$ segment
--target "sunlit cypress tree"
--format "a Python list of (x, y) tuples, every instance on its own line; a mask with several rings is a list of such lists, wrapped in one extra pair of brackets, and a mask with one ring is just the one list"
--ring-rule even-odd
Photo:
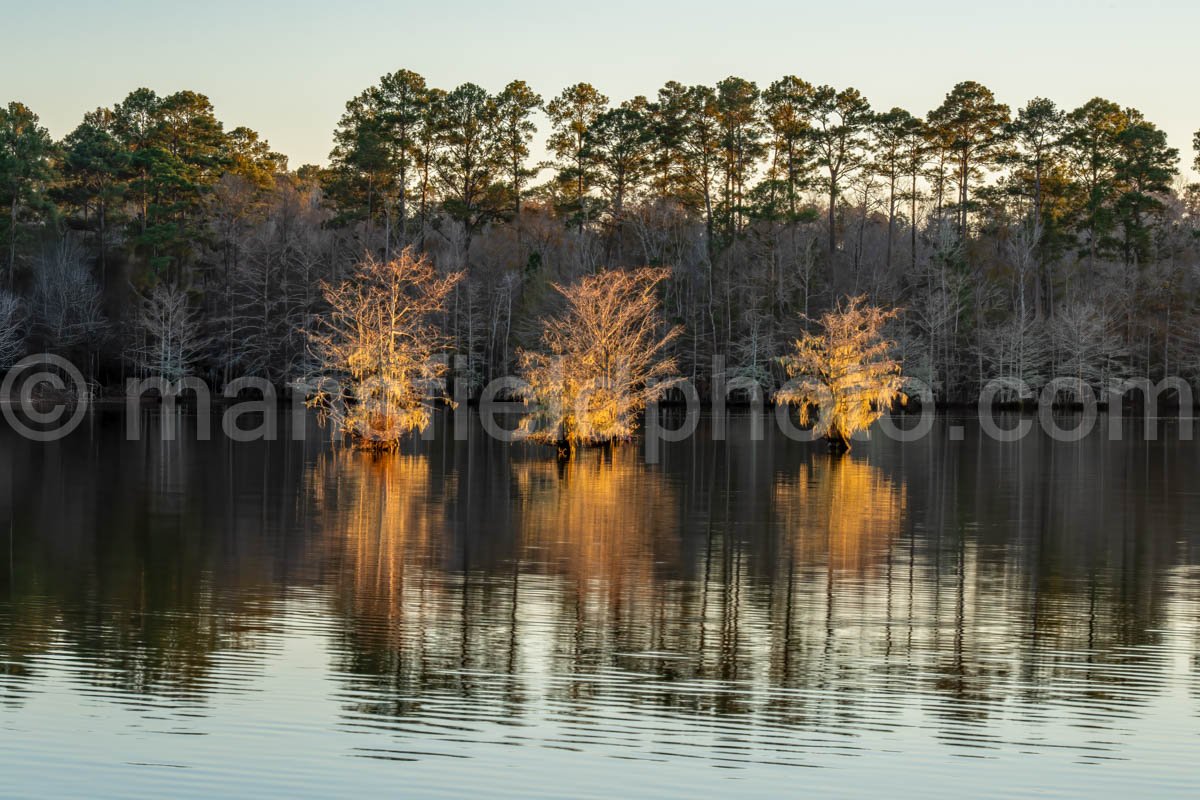
[(320, 374), (308, 383), (312, 392), (308, 403), (362, 448), (393, 450), (404, 435), (427, 427), (431, 420), (432, 399), (440, 393), (438, 381), (446, 372), (446, 364), (436, 357), (450, 344), (433, 319), (444, 310), (445, 299), (461, 277), (461, 273), (440, 275), (429, 260), (406, 249), (398, 258), (385, 262), (369, 257), (359, 263), (354, 278), (335, 286), (327, 284), (322, 288), (331, 310), (307, 336)]
[(798, 406), (801, 424), (817, 423), (816, 431), (825, 437), (833, 449), (849, 449), (851, 437), (857, 432), (865, 430), (884, 413), (899, 396), (901, 384), (901, 364), (890, 356), (896, 344), (883, 336), (883, 327), (898, 313), (865, 304), (865, 295), (849, 299), (838, 308), (825, 314), (817, 321), (821, 330), (817, 333), (806, 333), (794, 343), (794, 353), (781, 359), (791, 381), (776, 394), (776, 402)]
[(669, 344), (679, 335), (679, 328), (664, 330), (656, 288), (670, 273), (665, 269), (645, 268), (631, 271), (607, 271), (588, 276), (572, 286), (555, 286), (566, 301), (565, 310), (543, 322), (542, 351), (520, 353), (521, 376), (528, 385), (527, 401), (534, 409), (522, 422), (521, 432), (534, 441), (556, 445), (566, 453), (578, 446), (629, 438), (635, 427), (637, 415), (674, 385), (675, 359), (667, 355)]

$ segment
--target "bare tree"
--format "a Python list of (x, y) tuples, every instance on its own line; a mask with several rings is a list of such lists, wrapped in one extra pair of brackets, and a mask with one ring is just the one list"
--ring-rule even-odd
[(1056, 355), (1056, 371), (1059, 376), (1075, 378), (1097, 390), (1104, 390), (1110, 381), (1128, 376), (1127, 362), (1128, 352), (1120, 336), (1121, 319), (1119, 315), (1102, 304), (1088, 300), (1065, 303), (1058, 309), (1050, 329)]
[[(986, 372), (980, 378), (998, 378), (1019, 381), (1035, 390), (1045, 383), (1052, 356), (1052, 344), (1043, 322), (1035, 318), (1032, 313), (1027, 311), (1007, 318), (979, 330), (977, 344)], [(998, 398), (1007, 402), (1014, 402), (1024, 398), (1017, 397), (1013, 388), (1002, 391)]]
[(666, 351), (679, 334), (679, 328), (664, 329), (656, 290), (670, 273), (667, 269), (644, 268), (631, 271), (605, 271), (585, 277), (573, 286), (555, 286), (566, 302), (565, 310), (543, 322), (541, 351), (523, 351), (520, 355), (521, 375), (530, 387), (526, 400), (533, 405), (533, 412), (522, 421), (521, 431), (532, 440), (556, 445), (567, 453), (582, 445), (607, 442), (631, 436), (638, 414), (675, 384), (676, 361)]
[(0, 369), (7, 369), (23, 355), (25, 348), (25, 332), (26, 312), (18, 297), (4, 290), (0, 290)]
[(783, 359), (790, 383), (776, 393), (776, 402), (798, 406), (802, 425), (817, 421), (819, 431), (829, 442), (832, 450), (848, 450), (853, 434), (865, 430), (886, 411), (899, 396), (901, 385), (901, 365), (890, 355), (897, 345), (883, 336), (883, 327), (898, 313), (865, 304), (865, 297), (857, 296), (818, 319), (819, 333), (804, 333), (794, 344), (793, 353)]
[(730, 375), (737, 378), (748, 379), (762, 386), (770, 386), (773, 382), (770, 367), (777, 349), (777, 342), (775, 321), (768, 311), (751, 307), (741, 314), (739, 335), (735, 337), (730, 351), (731, 361)]
[(962, 268), (964, 249), (951, 220), (941, 219), (932, 232), (933, 247), (911, 276), (912, 294), (903, 315), (909, 327), (903, 346), (908, 373), (927, 382), (942, 400), (948, 399), (957, 387), (956, 380), (961, 369), (960, 349), (963, 320), (969, 308), (970, 281)]
[(323, 285), (330, 311), (308, 332), (312, 354), (322, 373), (312, 385), (310, 404), (361, 447), (369, 449), (394, 449), (405, 434), (426, 428), (431, 420), (431, 399), (443, 395), (438, 382), (446, 372), (446, 363), (435, 358), (451, 344), (434, 319), (445, 311), (447, 298), (463, 274), (439, 275), (431, 261), (407, 248), (394, 260), (383, 262), (368, 256), (358, 264), (354, 278), (337, 285)]
[(136, 325), (138, 336), (129, 354), (136, 367), (151, 375), (173, 381), (190, 374), (209, 341), (202, 328), (198, 311), (191, 307), (187, 293), (184, 289), (166, 284), (159, 284), (148, 294), (141, 295), (141, 306)]
[(1027, 295), (1030, 283), (1035, 281), (1034, 292), (1036, 316), (1040, 318), (1042, 314), (1041, 294), (1036, 283), (1039, 279), (1039, 247), (1042, 235), (1041, 224), (1035, 219), (1016, 226), (1011, 230), (1006, 246), (1006, 252), (1012, 273), (1015, 289), (1014, 294), (1016, 314), (1020, 318), (1024, 319), (1030, 316), (1027, 301)]
[(68, 350), (90, 340), (105, 328), (100, 289), (84, 262), (83, 249), (70, 237), (63, 239), (41, 262), (36, 272), (33, 294), (33, 315), (38, 334), (48, 347)]

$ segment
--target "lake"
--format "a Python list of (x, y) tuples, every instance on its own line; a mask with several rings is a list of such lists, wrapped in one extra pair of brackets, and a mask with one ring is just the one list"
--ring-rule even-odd
[(312, 427), (305, 441), (195, 441), (194, 418), (182, 417), (176, 441), (160, 441), (161, 416), (148, 411), (142, 441), (127, 441), (120, 413), (97, 411), (60, 443), (28, 443), (4, 428), (0, 441), (0, 794), (19, 796), (320, 796), (387, 793), (415, 797), (812, 796), (1195, 796), (1200, 742), (1200, 448), (1163, 421), (1160, 439), (1111, 441), (1100, 431), (1071, 444), (1036, 433), (1015, 444), (990, 441), (971, 417), (938, 418), (931, 435), (907, 444), (877, 436), (840, 458), (787, 438), (768, 423), (763, 441), (751, 441), (747, 416), (734, 415), (726, 442), (713, 441), (710, 417), (689, 440), (664, 445), (657, 464), (645, 464), (639, 442), (584, 452), (564, 465), (545, 450), (495, 442), (473, 421), (459, 442), (442, 416), (434, 437), (380, 457), (331, 446)]

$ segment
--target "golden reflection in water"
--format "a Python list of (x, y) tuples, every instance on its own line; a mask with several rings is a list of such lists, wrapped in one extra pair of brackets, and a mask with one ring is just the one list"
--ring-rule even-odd
[(542, 565), (548, 571), (565, 573), (590, 589), (648, 586), (654, 581), (654, 564), (677, 559), (678, 531), (678, 505), (674, 489), (659, 472), (643, 467), (636, 447), (585, 450), (564, 464), (544, 459), (513, 463), (514, 494), (517, 499), (517, 522), (526, 562)]
[(445, 543), (445, 486), (434, 486), (427, 457), (396, 453), (374, 454), (351, 450), (339, 450), (323, 455), (312, 467), (312, 498), (320, 510), (325, 530), (331, 532), (331, 554), (340, 566), (342, 599), (354, 613), (381, 620), (399, 621), (404, 615), (404, 605), (415, 584), (419, 584)]
[(796, 477), (777, 479), (774, 489), (774, 504), (780, 531), (800, 563), (825, 563), (834, 570), (864, 572), (879, 562), (898, 533), (906, 506), (906, 490), (903, 483), (894, 483), (877, 468), (865, 462), (846, 457), (831, 457), (802, 464)]

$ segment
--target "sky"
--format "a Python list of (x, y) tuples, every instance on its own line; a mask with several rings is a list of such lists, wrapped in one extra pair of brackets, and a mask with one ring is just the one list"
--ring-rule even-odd
[(1200, 128), (1200, 93), (1194, 88), (1200, 66), (1200, 4), (1193, 0), (991, 2), (845, 0), (821, 3), (775, 0), (589, 3), (446, 0), (335, 3), (306, 0), (211, 0), (201, 3), (137, 0), (0, 0), (0, 102), (19, 100), (32, 108), (56, 138), (68, 133), (89, 109), (113, 104), (141, 85), (165, 94), (185, 88), (207, 94), (228, 129), (244, 124), (260, 132), (291, 164), (326, 163), (333, 129), (347, 100), (395, 69), (410, 68), (444, 89), (470, 80), (493, 92), (518, 77), (548, 99), (573, 82), (589, 81), (616, 102), (638, 94), (653, 95), (666, 80), (710, 84), (735, 74), (764, 86), (788, 73), (815, 83), (858, 87), (878, 110), (899, 106), (924, 115), (960, 80), (978, 80), (1014, 109), (1036, 96), (1049, 97), (1068, 110), (1097, 95), (1137, 108), (1166, 131), (1185, 168), (1192, 163), (1191, 133)]

